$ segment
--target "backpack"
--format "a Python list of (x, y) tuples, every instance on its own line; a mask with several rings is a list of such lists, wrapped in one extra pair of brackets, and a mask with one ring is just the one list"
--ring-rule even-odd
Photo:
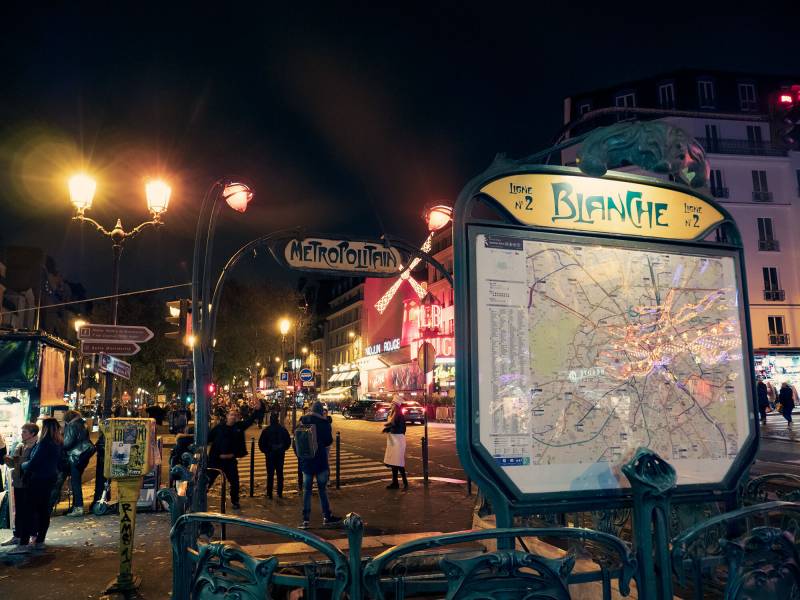
[(296, 454), (299, 459), (312, 459), (316, 454), (318, 448), (317, 439), (316, 425), (300, 423), (296, 428), (294, 434), (294, 445)]

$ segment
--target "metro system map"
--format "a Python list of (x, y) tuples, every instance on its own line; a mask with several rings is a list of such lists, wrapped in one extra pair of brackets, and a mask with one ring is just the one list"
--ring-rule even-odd
[(658, 453), (677, 469), (679, 485), (722, 481), (749, 432), (748, 399), (736, 267), (732, 256), (712, 256), (609, 245), (569, 243), (482, 234), (476, 236), (477, 315), (479, 348), (480, 442), (516, 485), (525, 493), (612, 489), (628, 486), (619, 469), (642, 445)]

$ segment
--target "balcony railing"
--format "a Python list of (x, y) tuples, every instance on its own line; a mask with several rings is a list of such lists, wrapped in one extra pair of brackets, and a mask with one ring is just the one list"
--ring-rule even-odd
[(696, 139), (703, 147), (707, 153), (742, 155), (781, 156), (787, 156), (786, 150), (771, 143), (772, 142), (742, 140), (738, 139), (708, 138), (701, 137)]
[(765, 240), (759, 240), (758, 246), (759, 251), (780, 251), (780, 246), (778, 240), (770, 239)]
[(773, 201), (773, 196), (772, 192), (764, 191), (752, 191), (752, 197), (754, 202), (768, 203)]
[(769, 345), (789, 345), (789, 334), (774, 334), (770, 333), (769, 336)]
[(713, 197), (720, 198), (729, 198), (729, 189), (726, 187), (711, 187), (710, 190)]
[(781, 289), (774, 289), (770, 290), (764, 290), (764, 299), (767, 301), (784, 301), (785, 297), (785, 291)]

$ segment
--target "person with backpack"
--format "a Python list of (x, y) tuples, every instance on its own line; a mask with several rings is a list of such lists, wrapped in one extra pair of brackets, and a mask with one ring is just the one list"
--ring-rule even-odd
[(270, 416), (270, 422), (267, 428), (262, 430), (258, 441), (259, 449), (265, 456), (267, 471), (267, 483), (266, 498), (273, 499), (273, 481), (277, 475), (277, 497), (282, 498), (283, 490), (285, 453), (291, 446), (291, 440), (288, 430), (278, 422), (278, 413), (272, 412)]
[(303, 474), (303, 501), (301, 529), (310, 528), (311, 498), (314, 478), (316, 478), (323, 516), (323, 524), (327, 526), (337, 524), (342, 520), (332, 513), (327, 493), (327, 485), (329, 477), (328, 449), (333, 441), (331, 422), (323, 414), (324, 407), (321, 401), (315, 401), (312, 406), (310, 413), (302, 417), (294, 435), (294, 449), (297, 456), (300, 469)]
[(240, 509), (238, 459), (247, 455), (244, 431), (253, 424), (257, 417), (259, 411), (253, 412), (246, 420), (241, 420), (239, 410), (234, 408), (227, 413), (226, 421), (218, 424), (209, 432), (208, 441), (210, 447), (208, 465), (210, 469), (208, 477), (208, 483), (209, 489), (213, 484), (219, 471), (223, 472), (230, 485), (230, 494), (233, 509)]
[[(70, 477), (73, 508), (65, 515), (71, 517), (79, 517), (84, 515), (82, 485), (82, 475), (95, 451), (95, 447), (90, 440), (88, 431), (84, 420), (77, 411), (69, 410), (65, 415), (64, 421), (65, 423), (63, 449), (66, 455), (68, 473)], [(58, 490), (60, 496), (60, 486)]]

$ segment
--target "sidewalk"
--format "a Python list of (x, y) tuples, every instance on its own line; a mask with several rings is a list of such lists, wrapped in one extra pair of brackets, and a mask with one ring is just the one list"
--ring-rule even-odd
[[(0, 598), (12, 598), (23, 592), (25, 596), (58, 599), (101, 598), (101, 592), (115, 575), (118, 564), (117, 551), (119, 525), (117, 515), (90, 516), (77, 519), (60, 516), (53, 518), (45, 551), (17, 565), (6, 556), (7, 549), (0, 549)], [(386, 482), (372, 481), (364, 485), (329, 491), (332, 507), (338, 517), (356, 511), (364, 521), (364, 555), (374, 555), (391, 546), (427, 534), (464, 530), (471, 527), (474, 496), (466, 496), (463, 485), (432, 480), (427, 488), (418, 479), (412, 479), (409, 491), (385, 489)], [(143, 578), (139, 597), (145, 599), (168, 598), (171, 590), (171, 554), (168, 513), (140, 513), (137, 518), (133, 571)], [(284, 499), (242, 496), (242, 510), (227, 512), (242, 517), (265, 519), (296, 527), (301, 520), (301, 498), (292, 490)], [(282, 563), (306, 559), (314, 554), (291, 541), (235, 527), (228, 527), (227, 537), (238, 542), (255, 555), (279, 555)], [(318, 495), (312, 499), (311, 531), (342, 546), (346, 544), (346, 534), (341, 528), (322, 528)], [(210, 496), (210, 511), (219, 507), (219, 496)], [(10, 531), (0, 529), (0, 540), (9, 539)]]

